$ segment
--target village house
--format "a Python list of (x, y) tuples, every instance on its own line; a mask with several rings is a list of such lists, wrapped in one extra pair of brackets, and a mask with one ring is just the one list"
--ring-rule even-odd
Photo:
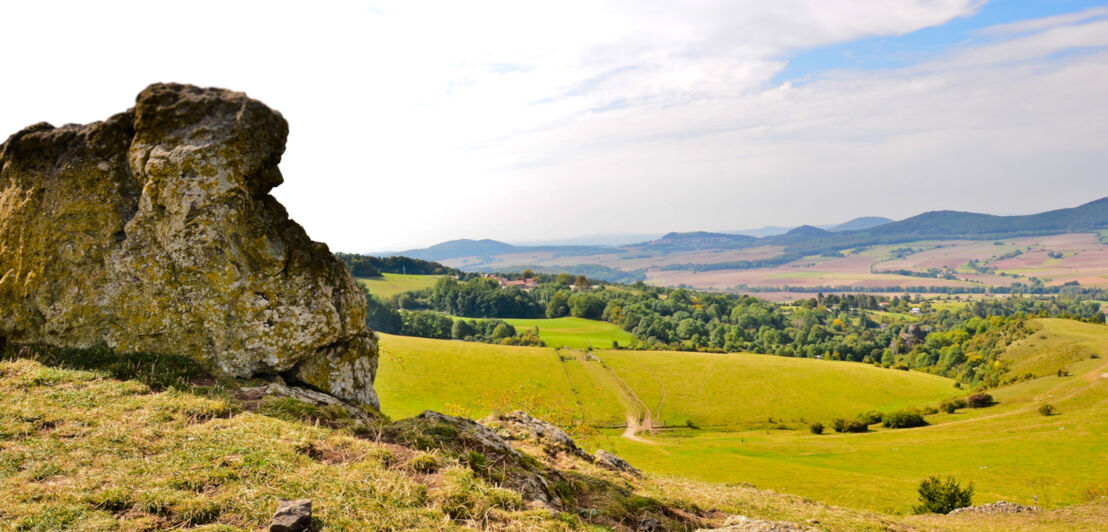
[(535, 287), (539, 286), (539, 282), (533, 278), (528, 278), (520, 280), (510, 280), (504, 277), (494, 274), (482, 274), (482, 277), (496, 280), (501, 288), (516, 287), (528, 292)]

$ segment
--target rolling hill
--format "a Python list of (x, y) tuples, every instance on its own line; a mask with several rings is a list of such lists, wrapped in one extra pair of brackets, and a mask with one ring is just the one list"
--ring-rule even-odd
[(380, 366), (376, 385), (385, 413), (394, 417), (412, 415), (426, 409), (441, 409), (450, 404), (479, 416), (509, 404), (529, 405), (556, 419), (578, 420), (594, 426), (622, 425), (628, 415), (649, 416), (653, 425), (681, 426), (690, 420), (706, 427), (737, 429), (766, 426), (768, 418), (796, 423), (801, 420), (848, 416), (872, 409), (886, 410), (937, 401), (957, 393), (951, 380), (923, 373), (889, 370), (856, 363), (787, 358), (768, 355), (605, 350), (591, 352), (496, 345), (382, 335)]
[[(714, 482), (742, 482), (845, 506), (898, 513), (908, 510), (918, 480), (934, 473), (976, 483), (979, 503), (1001, 499), (1053, 508), (1094, 500), (1107, 486), (1108, 409), (1108, 327), (1066, 320), (1042, 319), (1029, 322), (1035, 333), (1013, 345), (1003, 359), (1017, 374), (1030, 373), (1033, 377), (989, 391), (1000, 403), (994, 407), (928, 415), (929, 426), (910, 429), (886, 429), (876, 425), (863, 434), (809, 434), (806, 423), (856, 415), (874, 409), (887, 412), (905, 407), (935, 405), (941, 400), (966, 394), (945, 378), (851, 363), (757, 355), (597, 350), (590, 355), (575, 351), (468, 344), (382, 335), (382, 356), (378, 382), (386, 414), (403, 417), (427, 408), (443, 408), (478, 416), (497, 408), (526, 407), (562, 424), (576, 426), (590, 444), (614, 450), (648, 472)], [(668, 428), (633, 438), (619, 437), (628, 416), (641, 425)], [(1037, 409), (1046, 402), (1057, 408), (1057, 415), (1043, 416)], [(1063, 367), (1071, 376), (1056, 375)]]
[(869, 229), (881, 225), (894, 222), (894, 220), (885, 217), (869, 216), (855, 218), (844, 223), (825, 228), (830, 231), (834, 232), (855, 231)]

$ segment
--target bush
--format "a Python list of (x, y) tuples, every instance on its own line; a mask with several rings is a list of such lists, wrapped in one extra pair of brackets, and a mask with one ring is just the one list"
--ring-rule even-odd
[(961, 399), (945, 400), (940, 405), (938, 409), (949, 414), (953, 413), (959, 409), (966, 408), (967, 404), (965, 400)]
[(883, 422), (883, 426), (889, 428), (906, 428), (917, 427), (927, 425), (927, 423), (923, 417), (919, 412), (911, 410), (904, 410), (891, 413), (884, 416)]
[(966, 399), (966, 403), (969, 408), (982, 408), (994, 405), (995, 401), (991, 395), (984, 393), (978, 393), (970, 395)]
[(860, 415), (857, 419), (868, 425), (874, 424), (882, 422), (884, 416), (881, 412), (877, 411), (870, 411), (870, 412)]
[(823, 424), (819, 422), (814, 422), (809, 425), (809, 429), (811, 433), (816, 434), (822, 434), (825, 428)]
[(933, 513), (946, 514), (956, 509), (971, 506), (974, 487), (971, 483), (963, 489), (954, 478), (948, 477), (945, 481), (935, 476), (931, 476), (921, 482), (918, 491), (920, 504), (913, 508), (916, 514)]
[(1050, 404), (1044, 404), (1039, 407), (1038, 411), (1041, 415), (1046, 416), (1050, 416), (1054, 414), (1055, 408)]
[(862, 419), (857, 419), (850, 421), (841, 418), (834, 420), (833, 427), (836, 432), (843, 433), (860, 433), (868, 431), (868, 426)]

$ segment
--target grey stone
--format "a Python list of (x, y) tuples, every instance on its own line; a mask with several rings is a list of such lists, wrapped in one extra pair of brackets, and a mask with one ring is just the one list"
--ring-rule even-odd
[(311, 529), (312, 513), (312, 503), (310, 499), (289, 500), (281, 499), (278, 503), (278, 507), (271, 520), (269, 532), (303, 532)]
[(615, 471), (630, 474), (636, 476), (641, 476), (641, 472), (632, 466), (625, 460), (618, 456), (612, 453), (602, 449), (598, 449), (595, 455), (595, 460), (597, 464), (605, 468)]

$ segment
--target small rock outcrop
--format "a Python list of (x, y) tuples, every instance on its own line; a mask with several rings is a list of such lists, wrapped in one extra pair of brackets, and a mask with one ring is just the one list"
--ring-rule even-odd
[(278, 507), (273, 517), (269, 528), (270, 532), (304, 532), (310, 529), (312, 518), (312, 503), (310, 499), (289, 500), (281, 499), (278, 503)]
[(947, 515), (953, 515), (966, 513), (981, 514), (1009, 514), (1040, 511), (1040, 507), (1022, 505), (1001, 500), (994, 503), (961, 508), (952, 511)]
[(641, 476), (641, 472), (626, 461), (620, 457), (603, 449), (598, 449), (595, 454), (595, 461), (597, 465), (613, 471), (630, 474), (636, 476)]
[(217, 374), (238, 377), (280, 373), (346, 400), (378, 407), (373, 384), (377, 363), (375, 335), (365, 327), (366, 300), (355, 281), (324, 244), (313, 242), (268, 192), (284, 180), (278, 168), (289, 127), (280, 114), (242, 93), (175, 84), (154, 84), (139, 94), (134, 108), (97, 123), (56, 127), (40, 122), (13, 135), (0, 146), (0, 309), (0, 336), (14, 343), (36, 343), (64, 347), (105, 345), (121, 352), (154, 352), (192, 356)]
[(546, 453), (553, 456), (560, 454), (564, 454), (592, 461), (592, 457), (579, 448), (574, 441), (565, 431), (546, 421), (535, 418), (520, 410), (507, 413), (494, 413), (479, 421), (484, 425), (494, 429), (502, 436), (511, 440), (534, 442)]
[(558, 472), (527, 459), (506, 440), (493, 430), (469, 419), (455, 417), (428, 410), (415, 417), (400, 420), (382, 428), (381, 437), (384, 441), (424, 450), (438, 449), (467, 461), (477, 452), (483, 463), (474, 468), (480, 473), (498, 478), (507, 487), (519, 492), (527, 501), (537, 501), (548, 507), (561, 508), (561, 502), (550, 486), (561, 479)]
[(731, 532), (808, 532), (818, 530), (813, 528), (790, 522), (755, 519), (740, 515), (736, 515), (728, 518), (721, 528), (705, 529), (700, 529), (696, 532), (726, 531)]

